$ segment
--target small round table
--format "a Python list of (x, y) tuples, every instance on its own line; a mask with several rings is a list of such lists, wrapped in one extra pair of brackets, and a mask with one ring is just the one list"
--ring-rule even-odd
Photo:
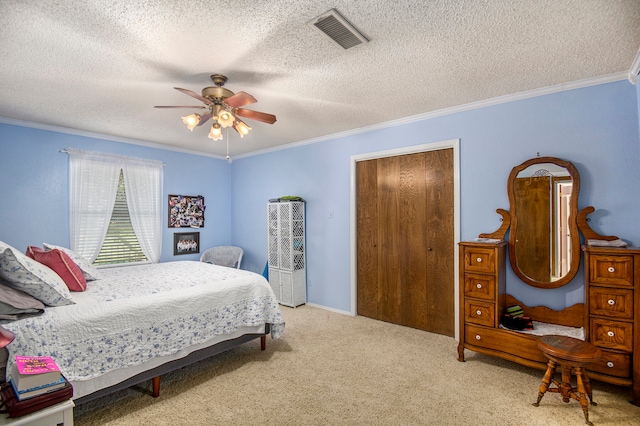
[[(580, 402), (584, 415), (586, 424), (592, 425), (588, 418), (588, 406), (587, 395), (593, 406), (597, 405), (592, 398), (592, 390), (590, 382), (584, 367), (600, 358), (602, 353), (599, 348), (588, 342), (571, 337), (556, 335), (541, 336), (536, 345), (549, 360), (548, 366), (539, 389), (537, 401), (533, 405), (537, 407), (541, 399), (547, 391), (561, 394), (563, 402), (568, 403), (572, 398)], [(557, 364), (562, 366), (562, 381), (558, 382), (554, 377)], [(576, 375), (577, 388), (572, 387), (570, 381), (572, 372)], [(551, 381), (556, 387), (550, 388)]]

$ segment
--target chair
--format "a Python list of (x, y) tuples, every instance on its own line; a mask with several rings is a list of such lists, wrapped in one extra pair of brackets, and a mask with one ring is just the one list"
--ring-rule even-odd
[[(539, 389), (537, 401), (533, 405), (537, 407), (546, 392), (561, 393), (563, 402), (567, 403), (572, 399), (579, 401), (582, 408), (586, 425), (592, 425), (588, 416), (588, 399), (595, 407), (592, 397), (592, 388), (585, 367), (591, 363), (599, 360), (601, 356), (601, 350), (591, 343), (570, 337), (555, 335), (541, 336), (536, 345), (549, 360), (548, 366)], [(562, 377), (561, 382), (555, 379), (556, 365), (562, 366)], [(576, 375), (577, 387), (573, 387), (571, 383), (571, 373)], [(555, 388), (549, 387), (553, 383)]]
[(243, 255), (243, 249), (235, 246), (216, 246), (208, 249), (204, 251), (200, 259), (201, 262), (211, 263), (217, 265), (235, 268), (239, 269)]

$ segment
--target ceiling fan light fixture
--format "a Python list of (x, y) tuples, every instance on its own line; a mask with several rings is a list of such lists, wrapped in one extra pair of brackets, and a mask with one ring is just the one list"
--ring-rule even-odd
[(182, 117), (183, 123), (187, 125), (187, 128), (191, 131), (193, 131), (193, 128), (197, 126), (200, 121), (201, 116), (198, 114), (194, 114), (196, 113)]
[(245, 135), (248, 134), (251, 129), (247, 124), (238, 119), (233, 123), (233, 127), (239, 134), (241, 138)]
[(227, 161), (232, 162), (229, 153), (229, 128), (232, 127), (239, 134), (241, 138), (248, 134), (251, 128), (238, 117), (240, 117), (272, 124), (277, 121), (274, 115), (242, 108), (242, 107), (258, 102), (255, 98), (249, 94), (241, 91), (236, 93), (222, 87), (227, 80), (225, 76), (218, 74), (212, 74), (211, 79), (215, 85), (202, 89), (201, 95), (188, 89), (173, 87), (178, 91), (202, 102), (205, 105), (193, 106), (155, 106), (155, 108), (197, 108), (207, 110), (207, 112), (200, 114), (193, 113), (182, 117), (183, 122), (191, 132), (197, 126), (202, 126), (211, 118), (213, 123), (207, 137), (215, 141), (223, 140), (223, 128), (227, 128)]
[(220, 126), (217, 122), (212, 125), (212, 126), (210, 131), (208, 137), (215, 141), (216, 140), (222, 140), (223, 138), (222, 131)]
[(224, 110), (223, 110), (218, 113), (218, 121), (223, 128), (229, 127), (233, 125), (236, 119), (233, 114), (228, 111)]

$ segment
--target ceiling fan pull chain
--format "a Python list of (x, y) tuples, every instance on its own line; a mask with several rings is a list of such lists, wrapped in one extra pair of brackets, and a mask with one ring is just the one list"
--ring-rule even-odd
[(227, 161), (230, 165), (232, 162), (232, 160), (229, 154), (229, 131), (227, 127), (226, 133), (227, 131), (226, 144), (226, 149), (227, 147), (226, 153), (227, 151), (226, 158)]

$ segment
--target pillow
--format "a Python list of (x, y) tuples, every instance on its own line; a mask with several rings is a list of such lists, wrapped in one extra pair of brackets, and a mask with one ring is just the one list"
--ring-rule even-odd
[(60, 250), (56, 249), (45, 251), (44, 249), (34, 246), (29, 246), (25, 255), (47, 266), (56, 272), (62, 278), (69, 290), (78, 292), (85, 291), (87, 287), (86, 280), (81, 270), (70, 258), (67, 254)]
[(6, 282), (0, 279), (0, 319), (15, 320), (28, 316), (40, 314), (44, 312), (45, 306), (42, 302), (23, 292), (14, 289), (8, 286)]
[(73, 251), (67, 248), (50, 244), (43, 243), (44, 248), (48, 250), (58, 249), (66, 253), (70, 258), (81, 270), (87, 282), (88, 281), (95, 280), (100, 278), (99, 271), (85, 258)]
[(13, 247), (5, 245), (0, 245), (0, 249), (6, 247), (0, 254), (0, 278), (2, 278), (7, 282), (8, 286), (16, 290), (22, 291), (39, 300), (49, 306), (58, 306), (74, 304), (68, 289), (60, 276), (50, 268), (28, 257)]

